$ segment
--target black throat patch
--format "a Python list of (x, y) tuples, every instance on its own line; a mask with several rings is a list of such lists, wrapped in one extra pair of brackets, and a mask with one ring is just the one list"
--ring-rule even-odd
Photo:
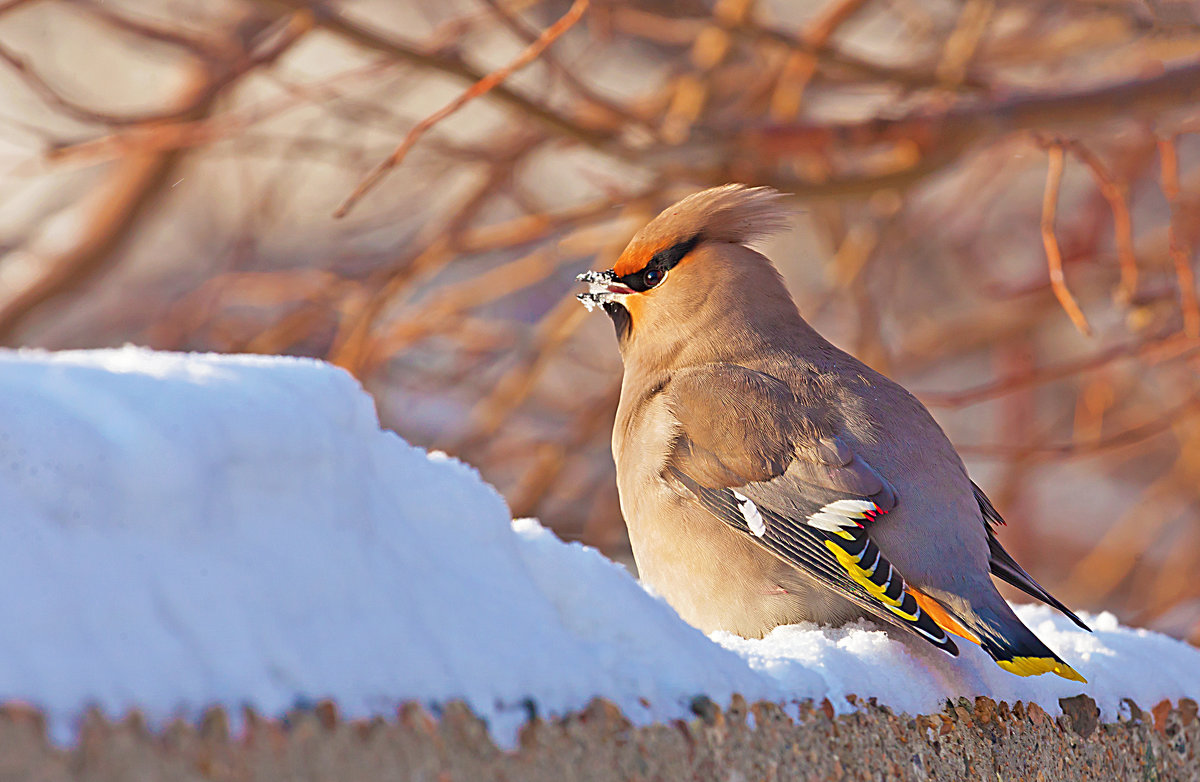
[(607, 301), (602, 304), (604, 310), (613, 322), (615, 329), (617, 338), (619, 342), (624, 341), (629, 335), (632, 325), (632, 319), (627, 309), (623, 306), (615, 302)]

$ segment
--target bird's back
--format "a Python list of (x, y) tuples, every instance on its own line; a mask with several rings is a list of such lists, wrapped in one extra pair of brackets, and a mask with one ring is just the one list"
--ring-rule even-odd
[[(956, 450), (926, 408), (902, 386), (821, 339), (823, 346), (796, 354), (771, 354), (747, 361), (748, 368), (773, 376), (787, 384), (806, 409), (822, 411), (822, 423), (891, 482), (900, 497), (896, 508), (872, 525), (871, 538), (911, 583), (923, 589), (983, 592), (993, 591), (987, 572), (988, 550), (985, 529), (969, 476)], [(914, 545), (921, 541), (936, 541), (938, 545)]]

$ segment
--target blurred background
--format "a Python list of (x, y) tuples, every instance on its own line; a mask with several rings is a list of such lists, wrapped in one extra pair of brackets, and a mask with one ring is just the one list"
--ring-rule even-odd
[[(1200, 212), (1200, 3), (1127, 0), (716, 0), (543, 0), (0, 0), (0, 344), (63, 349), (134, 343), (167, 349), (319, 356), (349, 369), (375, 397), (383, 423), (418, 445), (445, 450), (477, 466), (520, 516), (535, 515), (565, 539), (580, 540), (631, 566), (608, 443), (622, 373), (610, 322), (575, 302), (577, 272), (609, 266), (636, 229), (678, 196), (728, 180), (767, 184), (795, 195), (795, 229), (767, 244), (805, 314), (828, 338), (914, 390), (935, 414), (1009, 523), (1000, 539), (1046, 587), (1077, 609), (1113, 609), (1123, 620), (1200, 642), (1200, 315), (1194, 271)], [(347, 204), (347, 197), (416, 128), (421, 133), (403, 160)]]

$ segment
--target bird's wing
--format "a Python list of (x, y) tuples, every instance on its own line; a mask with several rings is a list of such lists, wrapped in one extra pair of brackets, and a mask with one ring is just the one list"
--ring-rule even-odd
[(995, 534), (995, 525), (1006, 525), (1005, 521), (979, 486), (972, 481), (973, 491), (981, 510), (987, 535), (990, 572), (994, 575), (1031, 596), (1059, 610), (1081, 628), (1090, 631), (1089, 627), (1076, 615), (1060, 601), (1049, 593), (1029, 575), (1001, 545)]
[(767, 375), (735, 365), (715, 364), (675, 375), (664, 391), (679, 428), (666, 467), (666, 477), (678, 483), (712, 514), (786, 562), (798, 568), (875, 616), (907, 629), (952, 655), (958, 650), (941, 625), (920, 606), (904, 580), (869, 537), (869, 522), (893, 509), (898, 501), (895, 489), (859, 455), (821, 423), (819, 415), (801, 405), (786, 384)]

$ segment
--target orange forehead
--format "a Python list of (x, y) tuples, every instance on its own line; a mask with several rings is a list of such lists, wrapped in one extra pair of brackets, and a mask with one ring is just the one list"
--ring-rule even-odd
[(614, 265), (613, 270), (618, 277), (639, 271), (647, 265), (654, 255), (670, 246), (670, 242), (665, 242), (655, 245), (645, 245), (631, 246), (619, 257)]

